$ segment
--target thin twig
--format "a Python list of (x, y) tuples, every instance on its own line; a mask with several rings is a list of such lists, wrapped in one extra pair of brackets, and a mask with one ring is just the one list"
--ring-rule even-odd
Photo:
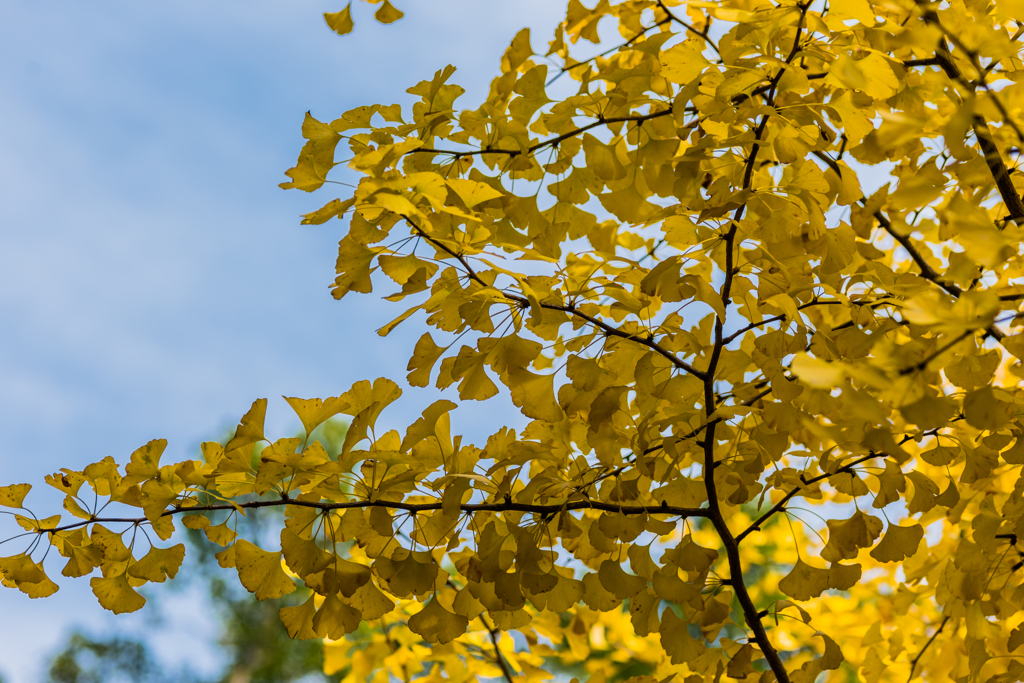
[(928, 640), (914, 659), (912, 660), (910, 673), (908, 679), (908, 683), (914, 679), (914, 672), (919, 661), (929, 647), (936, 639), (950, 619), (950, 616), (944, 617), (936, 631)]
[(650, 26), (644, 28), (638, 33), (628, 40), (620, 44), (591, 57), (568, 66), (564, 66), (557, 74), (547, 81), (545, 87), (550, 86), (564, 74), (578, 67), (626, 47), (630, 46), (634, 42), (651, 30), (665, 24), (670, 22), (672, 18), (666, 18)]
[(507, 683), (514, 683), (514, 681), (510, 668), (502, 655), (498, 643), (498, 630), (486, 622), (483, 614), (481, 614), (480, 619), (489, 633), (494, 649), (494, 653), (495, 659)]
[[(555, 304), (539, 302), (539, 306), (543, 309), (563, 312), (577, 317), (588, 322), (603, 331), (605, 335), (630, 340), (648, 347), (670, 361), (678, 368), (702, 380), (707, 376), (705, 372), (680, 359), (655, 341), (651, 335), (645, 336), (626, 332), (586, 313), (571, 304)], [(408, 217), (403, 215), (402, 217), (422, 238), (459, 261), (466, 270), (467, 276), (482, 287), (489, 289), (493, 287), (479, 277), (466, 258), (440, 241), (433, 238)], [(525, 309), (531, 306), (529, 298), (501, 291), (503, 296)]]

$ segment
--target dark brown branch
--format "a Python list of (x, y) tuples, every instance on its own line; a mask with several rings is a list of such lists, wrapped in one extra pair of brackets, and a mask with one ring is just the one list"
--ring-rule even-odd
[[(899, 234), (893, 227), (890, 221), (880, 210), (876, 210), (872, 215), (883, 229), (901, 245), (920, 270), (920, 276), (941, 288), (951, 295), (958, 298), (962, 295), (963, 290), (954, 284), (943, 281), (942, 277), (926, 260), (909, 236)], [(815, 156), (824, 161), (835, 173), (841, 177), (841, 170), (836, 162), (823, 152), (819, 151), (814, 151)], [(1000, 342), (1005, 338), (1005, 334), (993, 324), (986, 331), (986, 336), (990, 336)], [(863, 206), (867, 203), (865, 198), (861, 197), (859, 201)], [(1000, 300), (1016, 300), (1012, 298), (1004, 299)]]
[(745, 530), (736, 536), (737, 544), (754, 531), (759, 531), (764, 523), (774, 515), (784, 509), (786, 503), (803, 490), (816, 483), (842, 473), (853, 474), (853, 467), (876, 457), (885, 457), (883, 453), (871, 453), (847, 464), (831, 473), (825, 473), (803, 481), (801, 485), (791, 490), (778, 502), (771, 508), (748, 526)]
[[(1024, 203), (1013, 184), (1009, 174), (1009, 169), (1003, 161), (998, 148), (993, 140), (988, 122), (980, 116), (975, 115), (972, 122), (973, 128), (987, 165), (1010, 215), (1017, 225), (1024, 225)], [(966, 79), (955, 62), (944, 38), (941, 38), (936, 53), (937, 62), (949, 79), (957, 83), (973, 94), (976, 90), (975, 85)], [(955, 41), (956, 37), (942, 26), (938, 16), (933, 10), (927, 9), (921, 15), (925, 22), (938, 28), (946, 35)], [(1016, 129), (1012, 121), (1007, 117), (1007, 124)]]
[[(722, 512), (718, 497), (715, 479), (715, 432), (720, 419), (711, 419), (717, 407), (714, 386), (716, 369), (725, 345), (723, 334), (725, 314), (716, 317), (714, 332), (715, 340), (704, 379), (704, 407), (707, 421), (706, 434), (704, 441), (704, 481), (708, 502), (708, 518), (714, 526), (725, 549), (730, 573), (729, 582), (744, 614), (744, 618), (778, 683), (789, 683), (790, 679), (784, 663), (768, 636), (757, 609), (743, 579), (743, 564), (739, 549), (739, 541), (732, 534)], [(745, 203), (736, 209), (731, 226), (724, 237), (724, 281), (719, 294), (726, 312), (731, 302), (731, 288), (736, 272), (733, 255), (738, 222), (743, 215)], [(767, 107), (773, 110), (776, 89), (788, 65), (792, 63), (799, 51), (804, 20), (811, 2), (798, 5), (800, 14), (796, 27), (793, 44), (784, 64), (771, 79), (766, 96)], [(769, 116), (765, 112), (756, 128), (750, 153), (745, 164), (740, 191), (748, 190), (751, 185), (753, 173)]]
[(904, 67), (929, 66), (935, 66), (940, 65), (940, 59), (936, 57), (931, 58), (908, 60), (903, 62)]
[[(660, 514), (677, 515), (684, 517), (708, 517), (708, 511), (701, 508), (685, 508), (674, 506), (665, 506), (655, 509), (650, 506), (636, 505), (619, 505), (596, 500), (585, 499), (545, 505), (507, 501), (488, 503), (468, 503), (459, 505), (463, 513), (488, 512), (519, 512), (539, 514), (554, 514), (565, 511), (592, 509), (631, 515), (645, 514), (655, 511)], [(284, 498), (278, 500), (264, 500), (235, 504), (198, 505), (189, 507), (178, 507), (164, 511), (160, 516), (213, 511), (288, 506), (308, 507), (326, 511), (360, 508), (380, 508), (400, 510), (413, 513), (442, 510), (442, 503), (407, 503), (399, 501), (374, 501), (362, 500), (343, 502), (315, 502)], [(140, 525), (149, 521), (146, 517), (134, 518), (102, 518), (98, 517), (50, 529), (38, 529), (37, 533), (54, 533), (97, 523), (124, 523)]]
[[(628, 333), (601, 320), (580, 311), (574, 305), (540, 303), (540, 308), (563, 312), (581, 318), (603, 331), (605, 335), (630, 340), (648, 347), (671, 362), (679, 369), (683, 370), (702, 380), (707, 376), (705, 372), (680, 359), (649, 337)], [(493, 287), (482, 280), (469, 263), (465, 256), (456, 252), (443, 243), (433, 238), (424, 231), (413, 221), (406, 216), (402, 216), (416, 233), (436, 247), (458, 260), (465, 269), (468, 277), (478, 284), (486, 288)], [(524, 308), (531, 306), (529, 299), (518, 295), (502, 292), (503, 296)]]
[(949, 616), (944, 617), (936, 631), (928, 640), (914, 659), (912, 660), (910, 673), (908, 679), (908, 683), (914, 679), (914, 672), (919, 661), (927, 650), (936, 639), (950, 619)]
[(1020, 142), (1024, 143), (1024, 133), (1014, 120), (999, 98), (996, 92), (982, 79), (981, 85), (992, 100), (1006, 124), (1010, 126), (1017, 136)]
[[(886, 457), (886, 454), (873, 452), (840, 467), (835, 472), (818, 475), (809, 479), (804, 479), (801, 474), (801, 485), (788, 492), (783, 499), (762, 515), (737, 536), (738, 542), (754, 531), (759, 531), (764, 522), (783, 509), (786, 503), (794, 496), (811, 485), (840, 473), (854, 474), (854, 467), (876, 457)], [(916, 437), (921, 438), (925, 436), (936, 436), (943, 427), (939, 427), (924, 432)], [(896, 445), (902, 445), (912, 440), (916, 440), (913, 435), (907, 434)], [(964, 419), (962, 415), (949, 420), (953, 423)]]
[[(942, 288), (955, 297), (959, 297), (963, 293), (958, 286), (941, 281), (939, 275), (926, 260), (908, 236), (899, 234), (893, 227), (890, 221), (880, 210), (876, 210), (872, 215), (883, 229), (895, 239), (905, 250), (921, 271), (921, 276)], [(813, 155), (825, 162), (834, 173), (841, 178), (842, 174), (839, 164), (827, 154), (819, 150), (814, 150)], [(858, 200), (862, 205), (867, 206), (866, 197), (862, 197)]]
[(924, 358), (920, 361), (911, 366), (901, 369), (898, 374), (901, 376), (926, 369), (927, 365), (944, 353), (969, 337), (974, 335), (978, 330), (974, 329), (970, 329), (965, 331)]
[(500, 651), (498, 643), (498, 631), (486, 621), (482, 613), (479, 618), (487, 630), (494, 648), (494, 653), (495, 659), (507, 683), (515, 683), (510, 669)]
[(634, 36), (628, 40), (620, 44), (591, 57), (568, 66), (564, 66), (557, 74), (547, 81), (545, 86), (549, 86), (566, 73), (576, 68), (587, 64), (595, 60), (622, 49), (629, 46), (637, 40), (653, 29), (670, 22), (672, 20), (669, 16), (652, 25), (644, 28)]
[[(909, 236), (899, 234), (892, 226), (890, 220), (878, 209), (873, 214), (879, 225), (901, 245), (921, 271), (921, 276), (937, 285), (955, 297), (961, 296), (962, 290), (956, 285), (942, 281), (940, 275), (931, 266), (913, 243)], [(865, 204), (866, 202), (863, 197), (860, 203)]]
[[(417, 154), (424, 153), (449, 155), (456, 158), (488, 154), (504, 154), (513, 157), (525, 154), (529, 155), (550, 146), (555, 146), (563, 141), (602, 125), (634, 121), (641, 122), (672, 114), (672, 107), (670, 103), (667, 109), (652, 113), (615, 117), (599, 117), (596, 121), (558, 136), (536, 143), (528, 148), (515, 150), (487, 148), (461, 151), (422, 147), (409, 151), (405, 154)], [(771, 82), (757, 88), (748, 93), (741, 93), (734, 96), (731, 101), (733, 105), (738, 105), (747, 99), (767, 93), (777, 87), (778, 82), (783, 74), (785, 70), (781, 70)], [(717, 53), (717, 48), (707, 37), (673, 15), (660, 2), (658, 3), (670, 18), (706, 40)], [(905, 66), (920, 66), (940, 64), (941, 60), (933, 58), (903, 62)], [(827, 72), (808, 74), (808, 79), (819, 79), (828, 76)], [(562, 73), (587, 62), (581, 62), (562, 70)], [(661, 21), (646, 30), (665, 23)], [(630, 41), (612, 50), (628, 45)], [(633, 40), (644, 34), (638, 34)], [(607, 54), (610, 50), (596, 57)]]
[(706, 44), (710, 47), (721, 57), (721, 54), (718, 47), (709, 37), (710, 17), (707, 18), (707, 23), (703, 32), (697, 31), (695, 27), (679, 18), (672, 12), (668, 9), (663, 0), (657, 0), (656, 4), (666, 15), (670, 20), (674, 21), (696, 36), (702, 38)]
[(485, 148), (477, 150), (461, 151), (430, 148), (418, 148), (409, 151), (405, 154), (429, 153), (450, 155), (456, 158), (478, 155), (491, 154), (505, 154), (511, 157), (522, 155), (530, 155), (544, 148), (557, 146), (561, 142), (597, 127), (604, 125), (619, 123), (635, 122), (640, 123), (672, 114), (672, 107), (669, 103), (666, 109), (650, 113), (615, 117), (598, 117), (596, 121), (558, 136), (537, 143), (525, 149), (514, 150)]
[[(771, 323), (785, 320), (786, 317), (783, 313), (766, 319), (758, 323), (751, 323), (723, 339), (723, 344), (727, 345), (746, 332)], [(817, 305), (838, 305), (843, 302), (837, 301), (820, 301), (815, 300), (798, 306), (796, 310), (802, 310)]]

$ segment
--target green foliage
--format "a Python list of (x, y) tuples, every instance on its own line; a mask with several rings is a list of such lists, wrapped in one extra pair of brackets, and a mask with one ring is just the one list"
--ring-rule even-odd
[(72, 635), (62, 651), (55, 657), (50, 666), (48, 678), (49, 683), (89, 683), (130, 682), (161, 683), (165, 681), (190, 681), (183, 675), (165, 676), (161, 666), (153, 659), (145, 645), (136, 640), (116, 637), (104, 640), (95, 640), (86, 635), (77, 632)]

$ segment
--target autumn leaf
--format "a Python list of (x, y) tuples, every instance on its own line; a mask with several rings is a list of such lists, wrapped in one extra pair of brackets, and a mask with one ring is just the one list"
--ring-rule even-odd
[(281, 552), (266, 552), (241, 538), (235, 545), (235, 565), (240, 581), (245, 588), (254, 594), (258, 600), (263, 600), (281, 597), (296, 590), (295, 582), (283, 571), (281, 564)]
[(267, 439), (263, 434), (263, 427), (266, 414), (267, 399), (258, 399), (244, 416), (236, 429), (235, 435), (225, 447), (226, 452), (247, 446)]
[(335, 13), (325, 13), (324, 18), (329, 27), (339, 35), (344, 35), (350, 33), (353, 29), (354, 24), (351, 15), (351, 2), (342, 11)]
[(131, 565), (127, 573), (131, 577), (143, 579), (153, 582), (162, 583), (168, 578), (173, 579), (179, 570), (185, 555), (185, 546), (180, 543), (172, 547), (163, 549), (152, 546), (143, 558)]
[(443, 607), (435, 596), (418, 612), (409, 618), (408, 624), (411, 631), (418, 634), (428, 642), (442, 645), (450, 642), (464, 633), (468, 625), (468, 618), (450, 612)]
[(805, 601), (819, 596), (823, 592), (830, 587), (829, 570), (817, 568), (798, 560), (792, 571), (779, 582), (779, 588), (787, 595), (797, 600)]
[(151, 441), (134, 452), (125, 468), (126, 474), (130, 477), (134, 477), (140, 480), (158, 476), (160, 458), (167, 445), (167, 441), (163, 439)]
[(392, 5), (389, 0), (383, 0), (380, 8), (375, 12), (374, 17), (379, 23), (389, 24), (401, 19), (405, 14)]
[(91, 587), (101, 606), (117, 614), (136, 612), (146, 604), (146, 599), (132, 588), (125, 573), (113, 577), (105, 578), (96, 577), (90, 580)]
[(0, 505), (13, 508), (21, 508), (25, 498), (32, 487), (30, 484), (17, 484), (0, 487)]
[(880, 562), (898, 562), (916, 553), (924, 534), (922, 526), (918, 524), (907, 526), (894, 525), (890, 524), (878, 545), (871, 551), (870, 555)]
[[(1024, 597), (1020, 564), (1024, 516), (1017, 465), (1024, 463), (1023, 202), (1018, 162), (1022, 66), (1021, 1), (905, 7), (854, 0), (781, 6), (638, 0), (570, 0), (545, 49), (515, 26), (489, 81), (457, 83), (454, 65), (400, 85), (381, 77), (382, 87), (412, 96), (405, 105), (367, 102), (321, 120), (305, 112), (297, 160), (280, 187), (324, 194), (303, 210), (302, 223), (338, 231), (335, 271), (324, 276), (336, 301), (378, 291), (377, 349), (335, 347), (356, 374), (370, 355), (439, 395), (422, 402), (390, 379), (360, 380), (335, 398), (285, 398), (301, 431), (283, 431), (267, 400), (255, 401), (227, 443), (203, 443), (201, 458), (173, 462), (163, 440), (44, 477), (61, 496), (64, 518), (24, 508), (28, 484), (0, 487), (15, 554), (0, 560), (3, 584), (39, 598), (56, 590), (41, 562), (60, 554), (67, 578), (90, 575), (100, 604), (120, 612), (142, 607), (136, 588), (186, 572), (181, 549), (137, 545), (171, 537), (177, 518), (260, 601), (310, 591), (278, 612), (291, 638), (325, 640), (325, 671), (348, 679), (537, 680), (571, 669), (580, 680), (658, 683), (736, 678), (810, 683), (827, 671), (868, 680), (1013, 677)], [(285, 511), (259, 542), (280, 536), (280, 552), (238, 538), (240, 517), (267, 515), (267, 507)], [(439, 8), (428, 31), (433, 41), (465, 40)], [(356, 4), (324, 17), (336, 34), (351, 33)], [(404, 16), (389, 0), (368, 0), (378, 23)], [(378, 76), (389, 44), (358, 64)], [(304, 74), (323, 68), (312, 51), (303, 58)], [(347, 315), (353, 335), (370, 319)]]

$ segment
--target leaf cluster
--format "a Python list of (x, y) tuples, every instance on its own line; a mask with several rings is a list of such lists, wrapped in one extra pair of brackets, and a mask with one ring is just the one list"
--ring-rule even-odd
[[(357, 680), (389, 670), (404, 677), (544, 679), (554, 667), (581, 666), (595, 682), (617, 670), (659, 681), (897, 679), (1018, 680), (1022, 677), (1024, 535), (1024, 396), (1021, 392), (1024, 206), (1020, 200), (1021, 3), (837, 0), (829, 2), (602, 0), (592, 9), (572, 0), (544, 56), (535, 53), (528, 30), (516, 34), (482, 105), (460, 110), (452, 66), (408, 89), (415, 104), (361, 106), (329, 122), (305, 115), (304, 146), (283, 187), (311, 192), (332, 186), (339, 150), (359, 184), (303, 218), (305, 224), (345, 221), (332, 291), (336, 299), (385, 287), (387, 301), (407, 303), (381, 336), (416, 317), (427, 323), (407, 365), (409, 385), (447, 390), (462, 401), (491, 399), (504, 390), (529, 422), (520, 432), (504, 426), (476, 446), (451, 433), (457, 403), (440, 399), (402, 431), (381, 415), (403, 393), (392, 380), (362, 381), (335, 398), (287, 401), (305, 428), (305, 437), (273, 439), (263, 433), (266, 400), (256, 400), (226, 447), (204, 443), (203, 460), (160, 465), (161, 441), (133, 453), (123, 473), (111, 459), (49, 477), (78, 521), (16, 517), (28, 533), (68, 557), (65, 576), (88, 575), (101, 603), (117, 612), (141, 608), (140, 584), (175, 576), (181, 546), (138, 552), (131, 541), (142, 529), (169, 540), (176, 518), (224, 548), (217, 557), (259, 601), (279, 598), (305, 585), (311, 597), (280, 612), (293, 638), (327, 638), (327, 668)], [(233, 519), (269, 505), (286, 509), (278, 550), (235, 538)], [(37, 597), (55, 592), (31, 549), (0, 561), (6, 583)], [(98, 497), (142, 509), (123, 533), (79, 500), (86, 486)], [(351, 424), (336, 457), (308, 435), (335, 414)], [(584, 59), (580, 46), (600, 43), (598, 25), (616, 28), (624, 43)], [(0, 503), (19, 508), (28, 485), (0, 488)], [(513, 648), (504, 631), (519, 632), (529, 648)]]

